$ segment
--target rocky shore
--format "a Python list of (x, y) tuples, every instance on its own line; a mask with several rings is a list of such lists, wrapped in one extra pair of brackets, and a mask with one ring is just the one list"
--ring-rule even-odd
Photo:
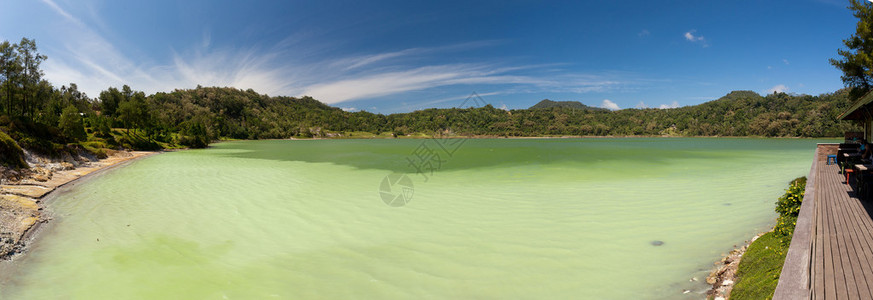
[(48, 158), (28, 153), (26, 156), (30, 169), (14, 170), (0, 167), (0, 259), (11, 259), (15, 254), (23, 252), (32, 234), (41, 224), (49, 221), (51, 217), (42, 212), (42, 206), (41, 199), (59, 187), (99, 170), (153, 154), (156, 152), (141, 152), (113, 151), (104, 159), (98, 159), (94, 157), (85, 155), (74, 156), (68, 155), (62, 158)]

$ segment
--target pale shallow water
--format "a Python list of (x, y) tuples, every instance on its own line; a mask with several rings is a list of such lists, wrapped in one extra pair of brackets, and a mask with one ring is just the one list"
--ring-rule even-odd
[(48, 210), (56, 216), (31, 252), (15, 262), (16, 275), (0, 287), (2, 299), (309, 299), (313, 298), (438, 299), (453, 298), (498, 299), (517, 298), (650, 299), (703, 298), (704, 278), (720, 255), (774, 223), (773, 204), (792, 178), (807, 175), (816, 143), (833, 140), (783, 139), (708, 139), (636, 138), (632, 139), (599, 139), (467, 140), (451, 157), (441, 154), (442, 166), (425, 181), (421, 175), (409, 174), (414, 184), (414, 198), (402, 208), (385, 205), (378, 193), (382, 179), (393, 171), (414, 173), (407, 160), (424, 140), (245, 141), (220, 143), (208, 149), (175, 152), (153, 156), (87, 180), (50, 201)]

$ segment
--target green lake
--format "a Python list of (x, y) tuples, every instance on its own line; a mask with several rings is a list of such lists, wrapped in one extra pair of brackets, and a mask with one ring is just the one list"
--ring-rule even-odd
[[(654, 138), (598, 138), (586, 139), (365, 140), (255, 141), (223, 142), (206, 149), (179, 151), (152, 156), (83, 180), (48, 199), (46, 211), (54, 217), (27, 254), (6, 265), (15, 275), (5, 275), (0, 286), (1, 299), (348, 299), (702, 299), (706, 276), (722, 254), (775, 224), (774, 203), (792, 179), (808, 174), (816, 143), (836, 140), (784, 139)], [(402, 195), (404, 202), (386, 205), (384, 195)], [(382, 185), (389, 174), (407, 181)]]

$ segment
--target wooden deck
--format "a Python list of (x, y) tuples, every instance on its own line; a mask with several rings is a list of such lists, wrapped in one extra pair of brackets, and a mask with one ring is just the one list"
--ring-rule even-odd
[(817, 178), (815, 222), (811, 252), (810, 273), (811, 284), (810, 288), (812, 299), (873, 299), (873, 220), (870, 215), (873, 210), (869, 201), (862, 201), (855, 197), (853, 189), (845, 183), (845, 176), (839, 174), (839, 168), (835, 165), (828, 165), (819, 161)]
[(792, 242), (774, 299), (873, 299), (873, 202), (859, 200), (851, 186), (845, 184), (845, 175), (839, 174), (838, 165), (827, 165), (822, 157), (827, 155), (820, 146), (816, 154), (810, 174), (806, 194)]

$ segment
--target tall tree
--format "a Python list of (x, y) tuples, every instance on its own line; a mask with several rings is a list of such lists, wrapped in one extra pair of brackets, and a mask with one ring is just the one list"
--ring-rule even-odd
[(858, 22), (856, 26), (856, 33), (842, 41), (848, 49), (838, 49), (838, 53), (843, 59), (829, 59), (830, 63), (840, 69), (844, 73), (841, 78), (845, 85), (852, 88), (852, 92), (855, 96), (862, 95), (873, 88), (873, 5), (868, 1), (850, 0), (850, 4), (848, 8), (853, 11), (853, 15), (858, 18)]
[(21, 81), (23, 93), (21, 105), (22, 114), (29, 113), (32, 117), (35, 106), (32, 98), (36, 96), (34, 91), (44, 74), (39, 65), (48, 57), (38, 53), (36, 44), (34, 39), (23, 38), (16, 47), (22, 64), (23, 76)]
[(5, 97), (6, 113), (13, 116), (13, 102), (18, 79), (21, 71), (20, 59), (17, 52), (17, 45), (9, 43), (8, 41), (3, 41), (0, 45), (0, 77), (0, 84), (2, 84), (2, 89), (5, 90)]
[(106, 116), (115, 116), (119, 105), (121, 102), (125, 101), (125, 97), (123, 95), (116, 87), (111, 87), (106, 90), (101, 92), (99, 96), (101, 113)]

